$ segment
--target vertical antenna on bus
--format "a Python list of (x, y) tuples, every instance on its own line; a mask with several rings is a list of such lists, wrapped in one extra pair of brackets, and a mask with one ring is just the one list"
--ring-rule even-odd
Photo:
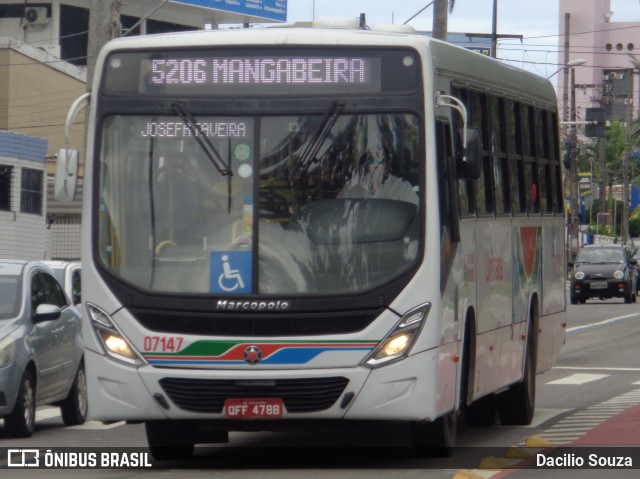
[(364, 30), (365, 28), (366, 30), (366, 17), (365, 13), (361, 13), (359, 17), (359, 28)]

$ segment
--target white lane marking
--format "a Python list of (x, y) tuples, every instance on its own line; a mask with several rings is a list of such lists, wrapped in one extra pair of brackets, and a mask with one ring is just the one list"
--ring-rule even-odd
[(608, 375), (600, 374), (576, 373), (570, 376), (552, 381), (545, 383), (548, 384), (552, 384), (575, 385), (579, 385), (598, 380), (609, 376)]
[(536, 428), (550, 419), (565, 413), (571, 411), (571, 409), (552, 409), (536, 408), (532, 420), (531, 424), (524, 427), (531, 428)]
[(640, 312), (632, 314), (611, 318), (595, 323), (567, 328), (566, 333), (570, 334), (579, 330), (588, 329), (605, 325), (619, 321), (625, 320), (633, 318), (640, 317)]
[(99, 421), (89, 421), (81, 425), (67, 427), (67, 429), (92, 430), (106, 430), (115, 428), (127, 424), (123, 421), (112, 423), (105, 424)]
[(42, 421), (60, 416), (61, 413), (59, 408), (47, 407), (49, 408), (39, 409), (36, 410), (36, 421)]
[[(92, 430), (106, 430), (115, 428), (126, 424), (126, 422), (122, 421), (106, 424), (99, 421), (88, 421), (83, 424), (75, 426), (69, 426), (65, 428), (69, 429)], [(55, 407), (44, 407), (36, 410), (36, 422), (45, 421), (45, 420), (57, 418), (61, 416), (60, 409)]]
[[(588, 371), (586, 370), (601, 371), (622, 371), (622, 372), (626, 371), (633, 372), (640, 371), (640, 368), (615, 367), (582, 367), (560, 366), (554, 366), (553, 369), (577, 370)], [(640, 380), (638, 382), (632, 384), (640, 384)]]

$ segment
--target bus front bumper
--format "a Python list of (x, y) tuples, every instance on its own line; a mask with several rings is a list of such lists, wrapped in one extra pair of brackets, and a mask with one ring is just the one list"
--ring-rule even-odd
[[(224, 384), (248, 388), (249, 393), (236, 394), (232, 392), (221, 400), (243, 398), (277, 398), (278, 392), (270, 389), (270, 385), (282, 380), (295, 389), (297, 380), (303, 380), (308, 384), (323, 383), (329, 379), (329, 388), (334, 388), (335, 401), (327, 407), (309, 412), (300, 411), (290, 412), (286, 407), (278, 421), (297, 420), (387, 420), (392, 421), (431, 420), (445, 412), (447, 406), (435, 401), (440, 397), (435, 392), (443, 378), (438, 378), (438, 351), (434, 350), (412, 355), (399, 362), (374, 369), (359, 366), (351, 368), (293, 370), (254, 369), (250, 370), (212, 370), (161, 368), (146, 366), (138, 369), (110, 360), (88, 349), (85, 353), (89, 399), (89, 415), (91, 419), (105, 421), (198, 420), (227, 420), (222, 407), (209, 406), (211, 399), (206, 393), (202, 397), (200, 387), (216, 392)], [(346, 378), (344, 389), (335, 394), (336, 378)], [(167, 379), (184, 388), (177, 393), (165, 384)], [(316, 390), (309, 399), (313, 402), (322, 390)], [(186, 393), (186, 404), (178, 398)], [(298, 398), (305, 400), (305, 393), (299, 393)], [(451, 383), (445, 389), (456, 390)]]

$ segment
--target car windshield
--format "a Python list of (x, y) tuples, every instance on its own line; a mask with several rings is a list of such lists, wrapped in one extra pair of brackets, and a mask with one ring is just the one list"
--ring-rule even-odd
[(621, 249), (605, 248), (590, 248), (581, 250), (577, 258), (576, 262), (581, 263), (623, 263), (625, 260), (625, 255)]
[(20, 276), (0, 276), (0, 321), (3, 320), (15, 318), (19, 313), (21, 292), (20, 281)]
[(422, 146), (419, 118), (408, 113), (343, 114), (339, 103), (331, 103), (325, 114), (257, 117), (239, 116), (175, 116), (111, 116), (104, 123), (100, 168), (98, 235), (98, 260), (117, 277), (145, 290), (162, 292), (232, 294), (306, 294), (355, 293), (379, 286), (399, 276), (417, 262), (420, 196), (418, 163)]

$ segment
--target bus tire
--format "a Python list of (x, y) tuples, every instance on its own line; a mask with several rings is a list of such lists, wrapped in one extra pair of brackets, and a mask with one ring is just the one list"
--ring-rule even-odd
[(497, 416), (496, 397), (492, 394), (477, 400), (467, 407), (466, 418), (466, 424), (476, 426), (493, 426), (497, 421)]
[(432, 422), (416, 422), (411, 424), (411, 441), (414, 452), (417, 456), (424, 457), (447, 457), (452, 455), (455, 444), (457, 432), (457, 412), (451, 412), (439, 418)]
[(533, 337), (533, 324), (531, 323), (529, 328), (529, 332), (525, 360), (525, 365), (523, 379), (518, 383), (513, 385), (506, 391), (498, 396), (498, 409), (500, 420), (503, 425), (529, 425), (532, 420), (535, 407), (536, 381), (536, 361), (535, 350), (536, 342)]
[(177, 421), (150, 421), (145, 423), (145, 429), (150, 452), (154, 459), (161, 461), (172, 461), (187, 460), (192, 456), (195, 443), (190, 439), (190, 435), (186, 427), (181, 423)]

